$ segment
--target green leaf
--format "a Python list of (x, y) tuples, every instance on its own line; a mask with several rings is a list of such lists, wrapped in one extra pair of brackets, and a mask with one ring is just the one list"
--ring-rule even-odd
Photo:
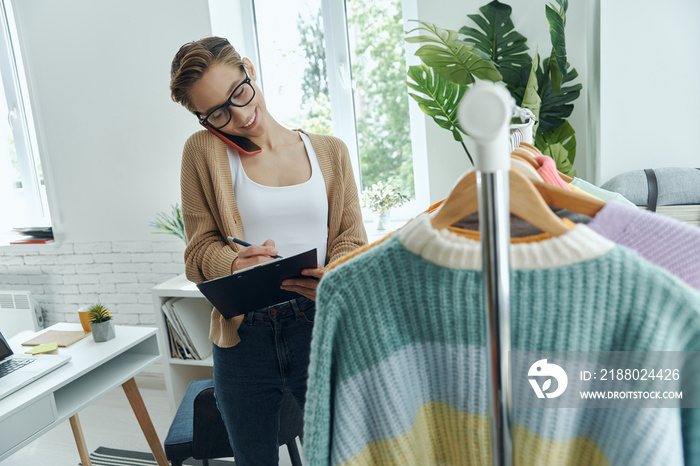
[(561, 91), (561, 86), (563, 75), (558, 66), (556, 62), (557, 57), (556, 56), (554, 48), (553, 48), (550, 56), (548, 61), (549, 69), (550, 83), (554, 92), (559, 94)]
[(150, 226), (159, 231), (152, 232), (155, 234), (171, 234), (176, 236), (187, 242), (185, 234), (184, 222), (182, 218), (181, 209), (177, 203), (172, 206), (172, 215), (164, 212), (160, 212), (156, 214), (156, 221), (150, 222)]
[[(572, 103), (579, 97), (582, 87), (581, 83), (569, 86), (563, 86), (573, 80), (579, 75), (575, 69), (568, 70), (562, 80), (562, 86), (559, 93), (554, 92), (551, 82), (542, 68), (538, 68), (538, 77), (539, 91), (542, 103), (539, 116), (539, 125), (538, 132), (544, 133), (553, 131), (561, 126), (571, 114), (574, 107)], [(547, 69), (550, 59), (544, 59), (544, 68)]]
[(532, 63), (530, 73), (522, 100), (521, 106), (532, 111), (537, 121), (533, 129), (533, 133), (536, 133), (539, 122), (539, 116), (541, 105), (541, 99), (538, 93), (538, 82), (536, 69), (539, 63), (539, 56), (537, 52), (535, 54), (535, 59)]
[(568, 0), (556, 0), (560, 7), (557, 11), (553, 5), (546, 5), (545, 15), (549, 23), (549, 28), (552, 47), (552, 52), (550, 58), (550, 78), (552, 83), (552, 87), (555, 92), (559, 93), (563, 76), (567, 68), (567, 60), (565, 34), (566, 15), (566, 11), (568, 7)]
[(432, 118), (439, 126), (452, 132), (454, 139), (461, 142), (462, 138), (457, 120), (457, 108), (467, 88), (463, 86), (444, 79), (431, 68), (426, 65), (409, 66), (407, 86), (422, 95), (409, 92), (410, 96), (417, 101), (421, 110)]
[(553, 131), (545, 133), (537, 133), (535, 139), (535, 146), (545, 155), (549, 155), (555, 160), (558, 170), (564, 173), (571, 174), (576, 155), (576, 142), (575, 131), (569, 122), (564, 122), (559, 128)]
[(573, 168), (568, 158), (568, 152), (561, 143), (555, 143), (554, 144), (550, 144), (542, 151), (544, 155), (547, 155), (553, 158), (556, 163), (557, 169), (559, 171), (566, 174), (570, 172)]
[(416, 53), (426, 65), (434, 69), (442, 77), (457, 84), (466, 85), (473, 83), (476, 78), (492, 81), (500, 81), (502, 77), (495, 65), (484, 58), (481, 52), (475, 51), (474, 47), (463, 43), (457, 40), (457, 32), (441, 28), (433, 24), (425, 22), (418, 22), (422, 25), (409, 31), (407, 34), (417, 31), (425, 31), (431, 34), (406, 37), (406, 41), (413, 43), (430, 43), (419, 48)]
[(461, 42), (472, 45), (485, 54), (496, 66), (508, 88), (518, 87), (521, 83), (522, 70), (529, 70), (531, 65), (531, 59), (527, 52), (526, 38), (515, 30), (511, 17), (512, 7), (495, 0), (479, 8), (481, 15), (467, 15), (479, 29), (465, 26), (458, 31), (468, 37)]

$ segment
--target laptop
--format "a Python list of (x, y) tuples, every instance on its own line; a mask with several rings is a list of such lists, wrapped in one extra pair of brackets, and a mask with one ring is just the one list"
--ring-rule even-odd
[(0, 331), (0, 399), (4, 398), (22, 387), (65, 364), (72, 358), (68, 355), (57, 355), (45, 354), (32, 356), (30, 355), (15, 355)]

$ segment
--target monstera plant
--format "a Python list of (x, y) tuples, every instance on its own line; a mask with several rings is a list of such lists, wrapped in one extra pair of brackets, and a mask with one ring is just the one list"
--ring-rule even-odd
[(567, 120), (573, 110), (573, 103), (580, 95), (582, 84), (572, 84), (579, 74), (567, 61), (565, 37), (566, 12), (568, 8), (568, 0), (556, 0), (556, 4), (545, 5), (545, 14), (548, 21), (552, 48), (550, 55), (542, 60), (537, 52), (530, 56), (526, 38), (515, 30), (511, 17), (512, 7), (495, 0), (479, 8), (480, 14), (467, 15), (473, 24), (465, 25), (458, 32), (441, 28), (431, 23), (419, 22), (419, 26), (407, 32), (406, 42), (425, 44), (415, 52), (424, 64), (409, 67), (407, 84), (414, 92), (408, 92), (418, 103), (419, 107), (440, 126), (450, 131), (471, 158), (463, 139), (463, 133), (457, 121), (457, 108), (465, 92), (476, 79), (503, 82), (519, 106), (530, 109), (538, 119), (534, 131), (536, 147), (555, 160), (560, 171), (574, 175), (573, 164), (576, 153), (575, 131)]

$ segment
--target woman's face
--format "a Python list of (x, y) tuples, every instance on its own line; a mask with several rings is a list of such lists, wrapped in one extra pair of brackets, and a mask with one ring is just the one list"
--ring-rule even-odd
[[(203, 118), (215, 109), (225, 103), (231, 94), (246, 78), (246, 74), (241, 68), (223, 64), (215, 64), (209, 68), (195, 84), (190, 91), (190, 97), (195, 108)], [(243, 107), (228, 106), (231, 113), (231, 120), (219, 130), (225, 133), (252, 139), (259, 137), (263, 134), (266, 124), (267, 113), (263, 96), (255, 82), (255, 76), (252, 65), (246, 64), (255, 93), (252, 101)]]

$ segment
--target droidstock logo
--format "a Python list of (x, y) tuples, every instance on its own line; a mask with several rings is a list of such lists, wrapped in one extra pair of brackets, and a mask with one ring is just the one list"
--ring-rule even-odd
[[(566, 373), (562, 367), (552, 363), (547, 363), (547, 359), (541, 359), (534, 363), (530, 368), (528, 372), (529, 381), (538, 398), (555, 398), (561, 395), (566, 389), (568, 382), (568, 378)], [(548, 392), (552, 384), (552, 377), (557, 381), (556, 389), (552, 392)], [(537, 379), (543, 379), (546, 377), (541, 387)]]

